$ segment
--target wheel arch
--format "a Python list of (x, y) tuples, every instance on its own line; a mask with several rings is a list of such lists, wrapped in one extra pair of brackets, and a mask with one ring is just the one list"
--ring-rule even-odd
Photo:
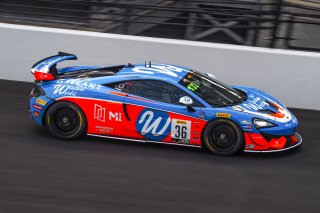
[(243, 128), (241, 126), (239, 122), (233, 119), (229, 118), (216, 117), (208, 121), (204, 127), (203, 128), (201, 134), (201, 146), (202, 148), (206, 148), (205, 144), (204, 143), (204, 134), (205, 130), (211, 122), (219, 120), (226, 120), (230, 121), (236, 125), (237, 126), (238, 126), (242, 133), (243, 145), (241, 149), (242, 150), (244, 150), (245, 146), (245, 140)]
[(81, 106), (73, 101), (69, 100), (55, 100), (47, 107), (46, 107), (45, 111), (43, 113), (42, 120), (41, 120), (43, 127), (46, 127), (46, 123), (45, 121), (47, 113), (50, 107), (51, 107), (55, 104), (61, 102), (69, 102), (74, 104), (80, 108), (83, 114), (86, 121), (86, 125), (85, 128), (87, 133), (88, 129), (88, 124), (89, 126), (87, 115), (86, 113)]

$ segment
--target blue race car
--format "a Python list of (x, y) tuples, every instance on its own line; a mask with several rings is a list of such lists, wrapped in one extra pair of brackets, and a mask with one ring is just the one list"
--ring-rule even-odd
[(67, 60), (77, 60), (76, 55), (58, 52), (60, 54), (43, 59), (36, 63), (31, 70), (36, 80), (30, 96), (30, 112), (32, 117), (40, 126), (44, 126), (56, 137), (64, 140), (75, 139), (85, 134), (94, 136), (133, 141), (162, 143), (189, 146), (204, 147), (216, 155), (230, 156), (240, 151), (253, 152), (273, 152), (285, 150), (298, 146), (302, 142), (302, 138), (296, 131), (298, 122), (294, 115), (282, 104), (278, 100), (267, 94), (254, 88), (235, 86), (228, 86), (218, 80), (211, 74), (204, 74), (186, 67), (164, 64), (153, 64), (121, 65), (105, 67), (95, 66), (77, 66), (61, 68), (56, 67), (57, 63)]

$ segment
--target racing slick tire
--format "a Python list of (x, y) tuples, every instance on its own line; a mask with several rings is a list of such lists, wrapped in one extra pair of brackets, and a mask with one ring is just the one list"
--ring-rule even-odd
[(87, 122), (83, 112), (76, 104), (66, 101), (60, 101), (53, 104), (47, 111), (45, 117), (45, 121), (46, 127), (49, 131), (52, 134), (56, 137), (60, 139), (69, 140), (75, 139), (83, 135), (86, 131)]
[(206, 127), (203, 133), (203, 142), (206, 148), (211, 152), (217, 155), (222, 156), (230, 156), (235, 154), (242, 150), (244, 141), (243, 133), (239, 126), (229, 119), (217, 119), (210, 122)]

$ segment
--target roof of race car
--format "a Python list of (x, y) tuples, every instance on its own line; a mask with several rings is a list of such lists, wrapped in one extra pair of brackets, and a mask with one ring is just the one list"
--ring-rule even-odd
[(153, 64), (149, 66), (143, 65), (139, 65), (127, 66), (120, 70), (117, 74), (118, 75), (129, 75), (136, 74), (149, 75), (154, 77), (165, 78), (169, 78), (173, 80), (174, 79), (178, 81), (187, 74), (190, 70), (190, 69), (185, 67), (173, 65), (165, 64)]
[(119, 81), (123, 79), (133, 78), (156, 79), (167, 79), (176, 82), (180, 81), (182, 77), (184, 77), (191, 69), (186, 67), (166, 64), (154, 64), (148, 65), (142, 64), (138, 64), (132, 65), (130, 64), (126, 66), (105, 67), (89, 66), (81, 66), (69, 67), (63, 68), (59, 70), (59, 74), (71, 73), (75, 71), (86, 70), (90, 71), (99, 70), (103, 70), (107, 71), (110, 69), (109, 75), (96, 76), (100, 78), (91, 79), (98, 82)]

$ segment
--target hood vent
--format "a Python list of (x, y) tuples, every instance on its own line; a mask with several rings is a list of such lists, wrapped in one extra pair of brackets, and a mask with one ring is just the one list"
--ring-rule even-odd
[(277, 111), (278, 111), (278, 108), (272, 103), (268, 101), (264, 101), (269, 104), (270, 108), (272, 108)]
[(269, 109), (265, 109), (261, 110), (256, 110), (259, 112), (265, 114), (276, 114), (277, 111), (273, 111)]

